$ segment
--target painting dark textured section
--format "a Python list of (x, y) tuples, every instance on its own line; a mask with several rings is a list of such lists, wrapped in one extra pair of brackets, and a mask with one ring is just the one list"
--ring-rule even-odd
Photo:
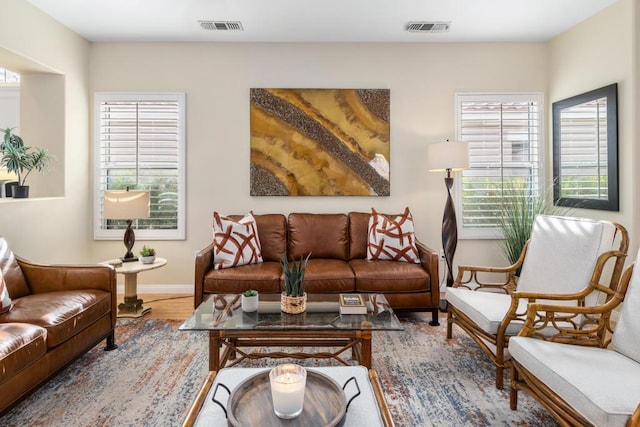
[(250, 90), (250, 124), (251, 136), (250, 195), (258, 196), (388, 196), (390, 192), (389, 172), (390, 154), (390, 91), (386, 89), (259, 89), (255, 88)]

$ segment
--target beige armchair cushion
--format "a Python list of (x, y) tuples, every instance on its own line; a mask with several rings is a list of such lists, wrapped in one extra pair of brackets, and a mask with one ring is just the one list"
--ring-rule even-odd
[(508, 348), (510, 355), (537, 379), (546, 385), (584, 417), (596, 426), (624, 426), (640, 401), (640, 364), (633, 360), (613, 350), (557, 343), (526, 337), (511, 337)]
[[(599, 255), (613, 248), (616, 228), (613, 224), (580, 218), (561, 217), (538, 215), (535, 220), (528, 249), (523, 265), (518, 283), (518, 291), (527, 292), (538, 292), (560, 294), (576, 292), (584, 288), (589, 281)], [(597, 293), (586, 298), (587, 305), (594, 305)]]
[[(510, 307), (511, 301), (511, 295), (489, 292), (477, 291), (461, 288), (447, 288), (446, 297), (448, 303), (452, 305), (467, 316), (481, 329), (491, 334), (496, 334), (499, 327)], [(522, 322), (514, 322), (509, 323), (506, 332), (507, 335), (516, 335), (522, 327)], [(520, 300), (518, 312), (526, 312), (527, 300)]]
[(640, 251), (636, 260), (636, 266), (629, 285), (622, 307), (620, 316), (616, 326), (612, 341), (612, 345), (615, 350), (640, 363), (640, 263)]

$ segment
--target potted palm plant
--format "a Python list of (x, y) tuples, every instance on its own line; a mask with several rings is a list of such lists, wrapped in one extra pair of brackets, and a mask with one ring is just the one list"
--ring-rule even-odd
[(0, 147), (0, 151), (2, 154), (1, 165), (7, 169), (9, 173), (15, 173), (18, 178), (17, 185), (13, 190), (13, 198), (27, 198), (29, 195), (29, 186), (26, 185), (26, 181), (31, 172), (35, 170), (41, 172), (49, 167), (51, 161), (54, 160), (54, 156), (49, 153), (47, 149), (36, 147), (29, 147), (25, 145), (21, 137), (12, 133), (12, 128), (4, 129), (4, 137)]
[(303, 313), (306, 309), (306, 303), (307, 295), (304, 291), (304, 279), (307, 262), (311, 255), (310, 252), (305, 259), (301, 256), (300, 261), (293, 260), (290, 264), (285, 254), (281, 261), (284, 271), (285, 280), (284, 281), (284, 291), (281, 297), (281, 310), (286, 313), (293, 314)]

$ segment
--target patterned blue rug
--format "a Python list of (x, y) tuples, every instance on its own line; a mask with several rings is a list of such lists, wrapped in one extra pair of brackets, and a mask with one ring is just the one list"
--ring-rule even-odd
[[(119, 347), (116, 351), (105, 352), (100, 344), (0, 418), (0, 426), (180, 426), (207, 373), (208, 359), (208, 335), (204, 332), (182, 332), (177, 329), (182, 321), (168, 320), (119, 319), (115, 336)], [(454, 340), (446, 341), (446, 325), (434, 328), (428, 325), (425, 317), (419, 316), (402, 319), (405, 330), (401, 332), (374, 333), (373, 364), (378, 373), (397, 426), (558, 426), (540, 405), (524, 393), (519, 393), (519, 410), (509, 410), (508, 387), (503, 392), (494, 388), (494, 367), (472, 341), (454, 328)], [(238, 366), (264, 366), (265, 362), (245, 361)], [(312, 361), (315, 366), (325, 361)]]

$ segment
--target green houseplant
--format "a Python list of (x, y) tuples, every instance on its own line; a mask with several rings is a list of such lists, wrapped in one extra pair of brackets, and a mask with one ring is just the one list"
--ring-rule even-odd
[(26, 198), (29, 194), (29, 186), (26, 185), (26, 181), (31, 172), (35, 170), (41, 172), (49, 167), (51, 161), (55, 159), (45, 148), (33, 147), (26, 146), (21, 137), (13, 133), (11, 127), (4, 129), (4, 136), (0, 148), (2, 155), (1, 163), (10, 173), (14, 173), (18, 176), (17, 186), (14, 190), (14, 198)]
[(306, 311), (306, 294), (304, 291), (304, 279), (307, 263), (311, 255), (311, 252), (305, 257), (301, 256), (299, 261), (294, 260), (290, 263), (285, 255), (281, 261), (284, 272), (284, 291), (281, 298), (281, 310), (286, 313), (295, 314)]
[(147, 247), (146, 245), (141, 249), (140, 254), (140, 261), (144, 264), (151, 264), (155, 261), (155, 257), (156, 253), (155, 249), (151, 247)]
[(548, 199), (545, 191), (538, 193), (533, 193), (530, 188), (519, 182), (512, 181), (505, 188), (498, 218), (498, 226), (502, 234), (502, 239), (499, 244), (502, 253), (512, 266), (519, 258), (526, 242), (529, 240), (536, 215), (547, 213), (558, 215), (568, 215), (572, 209), (553, 206)]

